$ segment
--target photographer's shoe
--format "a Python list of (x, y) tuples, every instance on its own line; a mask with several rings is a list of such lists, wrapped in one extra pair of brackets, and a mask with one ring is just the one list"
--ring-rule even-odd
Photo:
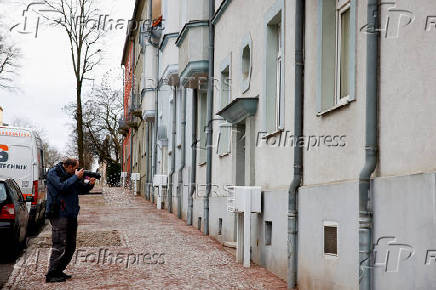
[(66, 280), (66, 278), (64, 276), (60, 275), (46, 275), (46, 277), (45, 282), (48, 283), (65, 282)]
[(63, 272), (62, 273), (61, 271), (60, 276), (65, 278), (67, 280), (72, 278), (72, 275), (69, 275)]

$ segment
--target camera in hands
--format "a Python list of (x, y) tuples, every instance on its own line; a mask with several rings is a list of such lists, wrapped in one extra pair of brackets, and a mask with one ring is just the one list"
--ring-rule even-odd
[[(94, 178), (99, 180), (101, 179), (101, 175), (100, 173), (87, 170), (84, 170), (84, 172), (83, 176), (85, 179)], [(83, 168), (79, 168), (76, 170), (80, 170)]]

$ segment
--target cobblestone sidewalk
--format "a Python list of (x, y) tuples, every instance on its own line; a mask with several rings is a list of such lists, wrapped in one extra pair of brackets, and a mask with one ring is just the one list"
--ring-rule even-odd
[(46, 227), (40, 235), (32, 240), (30, 245), (22, 257), (18, 259), (8, 281), (3, 287), (7, 289), (177, 289), (286, 289), (286, 283), (261, 267), (255, 266), (247, 269), (235, 262), (234, 256), (223, 248), (219, 243), (165, 211), (156, 209), (151, 203), (118, 188), (105, 188), (102, 195), (80, 196), (81, 212), (79, 216), (78, 245), (77, 250), (66, 272), (73, 275), (73, 279), (63, 283), (44, 284), (44, 275), (47, 269), (51, 235), (50, 226)]

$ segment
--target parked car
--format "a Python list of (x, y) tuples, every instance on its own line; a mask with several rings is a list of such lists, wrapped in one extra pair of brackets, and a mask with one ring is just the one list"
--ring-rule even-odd
[(44, 159), (42, 141), (31, 129), (10, 127), (6, 126), (0, 126), (0, 176), (2, 177), (14, 179), (20, 187), (24, 197), (33, 196), (33, 201), (27, 204), (29, 215), (29, 227), (34, 228), (45, 221), (46, 187)]
[(0, 253), (4, 256), (16, 255), (22, 246), (24, 246), (26, 241), (27, 229), (29, 215), (26, 206), (26, 201), (31, 202), (34, 198), (31, 196), (27, 197), (27, 201), (23, 196), (19, 186), (13, 179), (0, 179), (0, 244), (1, 242)]

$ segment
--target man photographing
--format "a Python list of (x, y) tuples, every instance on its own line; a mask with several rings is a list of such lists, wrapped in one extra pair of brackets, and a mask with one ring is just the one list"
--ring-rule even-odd
[(94, 187), (95, 181), (95, 177), (88, 180), (83, 179), (84, 173), (84, 169), (78, 170), (79, 163), (77, 159), (68, 158), (63, 162), (61, 162), (51, 169), (49, 171), (47, 175), (47, 185), (48, 193), (46, 209), (46, 215), (52, 226), (52, 249), (50, 259), (48, 272), (46, 275), (46, 282), (63, 282), (72, 277), (63, 272), (71, 260), (76, 249), (77, 227), (77, 217), (80, 209), (78, 197), (79, 193), (87, 193)]

